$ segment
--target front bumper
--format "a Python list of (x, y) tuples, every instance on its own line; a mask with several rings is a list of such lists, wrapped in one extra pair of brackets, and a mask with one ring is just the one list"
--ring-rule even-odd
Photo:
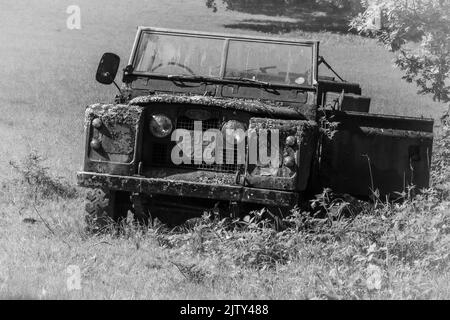
[(139, 176), (121, 176), (88, 172), (79, 172), (77, 175), (77, 181), (79, 186), (93, 188), (104, 188), (114, 190), (118, 190), (136, 193), (157, 194), (209, 199), (242, 202), (288, 207), (292, 207), (298, 204), (299, 200), (299, 194), (295, 192), (250, 188), (236, 185), (216, 184), (203, 183), (173, 180), (158, 178), (150, 178)]

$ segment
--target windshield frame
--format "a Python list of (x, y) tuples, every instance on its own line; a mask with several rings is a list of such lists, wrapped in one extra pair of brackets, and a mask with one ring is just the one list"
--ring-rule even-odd
[(284, 45), (307, 46), (312, 47), (312, 55), (311, 59), (312, 71), (312, 83), (307, 85), (274, 83), (270, 85), (276, 87), (299, 88), (312, 88), (317, 85), (318, 73), (319, 41), (311, 40), (296, 40), (280, 38), (268, 37), (246, 36), (215, 33), (209, 33), (197, 31), (185, 31), (162, 28), (144, 27), (138, 27), (138, 29), (128, 64), (133, 67), (132, 75), (156, 78), (169, 79), (168, 75), (159, 73), (139, 72), (133, 70), (136, 64), (138, 50), (145, 33), (177, 36), (223, 40), (224, 44), (222, 49), (221, 64), (219, 76), (211, 78), (212, 81), (219, 83), (241, 83), (247, 85), (258, 85), (234, 79), (227, 79), (225, 75), (230, 41), (241, 41)]

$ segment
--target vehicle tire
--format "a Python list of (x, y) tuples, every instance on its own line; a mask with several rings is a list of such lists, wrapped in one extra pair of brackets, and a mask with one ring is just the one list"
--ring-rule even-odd
[(118, 223), (123, 219), (126, 219), (128, 212), (131, 208), (130, 196), (127, 192), (107, 190), (107, 189), (98, 188), (89, 190), (87, 194), (85, 206), (87, 229), (91, 232), (100, 232), (104, 231)]

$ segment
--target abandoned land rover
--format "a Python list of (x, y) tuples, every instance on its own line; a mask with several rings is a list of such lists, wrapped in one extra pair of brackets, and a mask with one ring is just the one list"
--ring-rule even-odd
[[(263, 207), (287, 209), (302, 205), (325, 188), (359, 198), (368, 198), (375, 192), (381, 197), (388, 197), (410, 185), (420, 189), (428, 186), (433, 136), (433, 120), (429, 119), (370, 114), (370, 98), (363, 96), (359, 84), (344, 81), (320, 55), (318, 41), (229, 35), (139, 27), (128, 64), (123, 71), (123, 84), (121, 88), (114, 81), (121, 59), (113, 53), (104, 53), (95, 78), (102, 84), (115, 84), (120, 92), (113, 103), (91, 105), (86, 108), (85, 117), (86, 144), (83, 170), (77, 174), (78, 184), (88, 188), (86, 207), (88, 224), (97, 229), (106, 225), (109, 220), (118, 221), (131, 211), (137, 220), (148, 221), (155, 217), (168, 223), (200, 214), (205, 210), (215, 208), (234, 216), (253, 208)], [(322, 76), (317, 73), (321, 64), (333, 72), (334, 76)]]

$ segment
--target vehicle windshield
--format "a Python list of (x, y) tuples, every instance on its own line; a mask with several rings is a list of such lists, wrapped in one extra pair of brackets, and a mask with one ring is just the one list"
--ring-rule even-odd
[(313, 44), (295, 44), (280, 42), (269, 42), (234, 39), (230, 40), (228, 46), (225, 46), (227, 39), (190, 35), (157, 34), (143, 31), (137, 48), (134, 60), (134, 70), (138, 73), (164, 75), (191, 76), (198, 76), (260, 82), (267, 82), (273, 84), (296, 85), (311, 85), (313, 81), (313, 65), (314, 49)]

